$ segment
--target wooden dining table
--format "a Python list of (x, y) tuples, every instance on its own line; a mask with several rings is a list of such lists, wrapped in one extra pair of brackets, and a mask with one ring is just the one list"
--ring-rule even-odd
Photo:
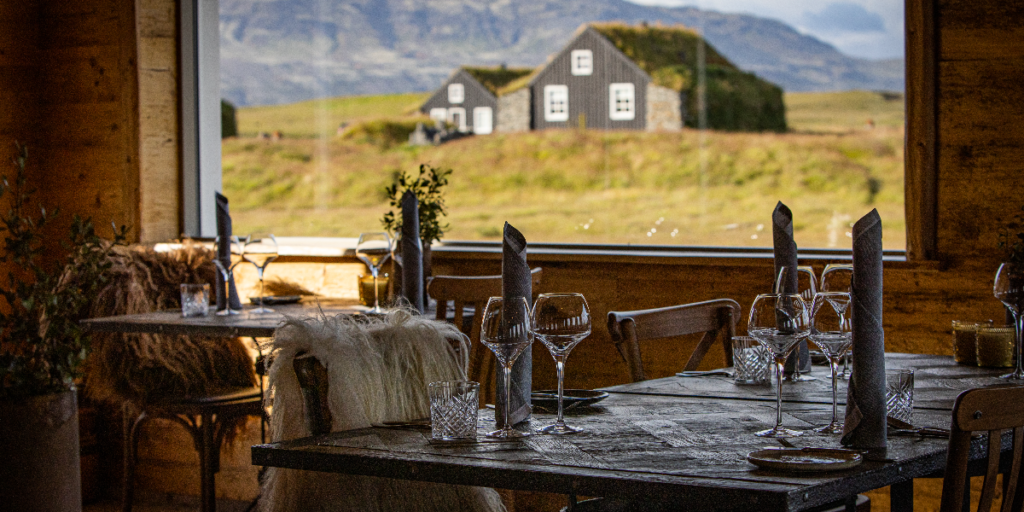
[[(513, 442), (490, 439), (482, 434), (494, 426), (483, 409), (476, 442), (443, 443), (431, 441), (429, 429), (383, 426), (261, 445), (252, 446), (252, 461), (256, 465), (583, 496), (609, 496), (649, 502), (677, 503), (708, 510), (802, 511), (844, 499), (851, 508), (853, 495), (892, 485), (892, 510), (912, 510), (913, 478), (940, 476), (945, 464), (947, 439), (890, 435), (886, 453), (865, 455), (863, 464), (841, 471), (786, 472), (760, 469), (746, 460), (748, 453), (767, 448), (783, 448), (780, 442), (753, 435), (775, 422), (775, 391), (769, 386), (737, 386), (727, 376), (711, 375), (698, 377), (670, 377), (604, 388), (610, 395), (600, 403), (571, 411), (567, 421), (585, 431), (567, 436), (535, 435)], [(906, 354), (887, 354), (886, 367), (916, 368), (914, 426), (949, 428), (952, 404), (961, 390), (1006, 383), (997, 377), (1005, 371), (956, 365), (950, 357)], [(813, 433), (812, 428), (828, 423), (831, 416), (831, 386), (826, 367), (819, 368), (816, 381), (784, 384), (784, 425), (804, 431), (804, 435), (785, 441), (795, 447), (840, 448), (839, 436)], [(553, 422), (553, 415), (536, 412), (527, 429)], [(845, 380), (839, 397), (845, 399)]]

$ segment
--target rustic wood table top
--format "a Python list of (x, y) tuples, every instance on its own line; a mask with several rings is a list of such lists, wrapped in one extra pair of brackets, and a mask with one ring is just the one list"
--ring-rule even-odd
[[(746, 454), (759, 449), (782, 447), (774, 440), (758, 438), (753, 433), (775, 423), (775, 403), (771, 388), (753, 390), (719, 377), (670, 377), (608, 388), (609, 398), (591, 407), (570, 411), (567, 422), (585, 429), (583, 433), (565, 436), (533, 435), (521, 441), (501, 442), (482, 436), (494, 427), (482, 410), (478, 441), (450, 444), (431, 442), (429, 431), (410, 428), (371, 428), (252, 447), (252, 461), (258, 465), (579, 495), (615, 496), (645, 500), (658, 499), (712, 510), (805, 510), (865, 491), (935, 474), (944, 468), (947, 439), (890, 436), (888, 451), (881, 460), (874, 456), (855, 468), (836, 472), (792, 473), (761, 470), (746, 460)], [(892, 366), (917, 367), (919, 389), (926, 405), (914, 411), (914, 425), (948, 428), (951, 402), (962, 389), (1001, 382), (991, 376), (1000, 372), (954, 365), (949, 357), (890, 354)], [(839, 436), (815, 434), (810, 428), (828, 423), (831, 413), (831, 395), (819, 393), (827, 378), (817, 382), (790, 385), (792, 400), (783, 404), (784, 425), (806, 431), (803, 436), (788, 440), (797, 447), (839, 447)], [(551, 415), (535, 414), (529, 429), (554, 421)]]

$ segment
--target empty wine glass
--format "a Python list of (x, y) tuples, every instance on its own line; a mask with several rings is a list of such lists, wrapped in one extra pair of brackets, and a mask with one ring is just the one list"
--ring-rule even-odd
[[(790, 267), (782, 266), (779, 271), (774, 288), (774, 293), (798, 293), (804, 301), (808, 304), (812, 301), (814, 296), (817, 292), (817, 282), (813, 268), (809, 266), (800, 266), (796, 267), (797, 277), (797, 290), (786, 290), (784, 284), (789, 281), (788, 275)], [(808, 374), (800, 372), (799, 354), (795, 356), (794, 370), (787, 380), (794, 382), (799, 382), (814, 381), (818, 379)]]
[(757, 296), (751, 307), (748, 322), (748, 334), (772, 352), (775, 364), (777, 388), (777, 417), (775, 426), (770, 429), (757, 432), (756, 435), (761, 437), (780, 438), (800, 436), (803, 432), (782, 427), (782, 393), (784, 365), (788, 356), (796, 345), (809, 336), (809, 323), (808, 312), (800, 294), (762, 294)]
[(378, 281), (379, 271), (381, 267), (391, 254), (392, 246), (391, 241), (387, 233), (383, 232), (370, 232), (361, 234), (357, 243), (356, 250), (357, 257), (363, 261), (369, 268), (373, 277), (374, 295), (374, 305), (370, 312), (375, 313), (382, 313), (383, 311), (379, 304), (378, 287)]
[(1016, 368), (1013, 372), (1000, 376), (1005, 379), (1024, 379), (1024, 359), (1022, 359), (1022, 349), (1024, 349), (1024, 339), (1022, 339), (1022, 331), (1024, 331), (1024, 318), (1021, 313), (1024, 308), (1024, 274), (1017, 266), (1007, 263), (1002, 263), (998, 269), (993, 290), (994, 296), (1002, 302), (1011, 313), (1013, 317), (1016, 336)]
[[(853, 264), (828, 264), (823, 271), (820, 281), (820, 287), (822, 292), (842, 292), (851, 293), (852, 289), (852, 278)], [(843, 369), (840, 375), (841, 379), (848, 379), (850, 374), (849, 362), (850, 358), (850, 351), (848, 350), (843, 358)], [(846, 319), (846, 310), (849, 303), (839, 312)]]
[(558, 383), (558, 411), (556, 423), (538, 429), (539, 433), (554, 434), (568, 434), (580, 432), (581, 428), (566, 425), (563, 418), (564, 372), (565, 361), (573, 348), (591, 333), (592, 324), (589, 308), (583, 295), (578, 293), (539, 294), (531, 314), (531, 322), (534, 336), (545, 345), (555, 360)]
[(491, 350), (504, 370), (504, 386), (505, 392), (504, 423), (501, 429), (487, 433), (489, 437), (508, 439), (529, 436), (530, 432), (515, 430), (508, 419), (511, 400), (511, 372), (516, 359), (533, 341), (530, 325), (530, 308), (525, 298), (519, 297), (507, 303), (502, 297), (491, 297), (484, 308), (481, 332), (481, 342)]
[(817, 345), (829, 361), (832, 379), (832, 419), (828, 425), (814, 430), (818, 432), (836, 434), (842, 433), (843, 425), (838, 419), (837, 410), (838, 380), (839, 362), (842, 357), (849, 349), (852, 343), (852, 332), (850, 322), (841, 311), (845, 311), (851, 298), (848, 292), (819, 292), (814, 298), (811, 306), (809, 339)]
[(273, 313), (272, 309), (266, 307), (264, 301), (264, 278), (265, 270), (269, 263), (277, 259), (278, 255), (278, 245), (275, 237), (271, 234), (254, 234), (249, 236), (248, 242), (244, 244), (242, 257), (256, 267), (260, 284), (259, 305), (257, 308), (250, 311), (253, 314), (258, 314)]
[[(216, 312), (217, 316), (239, 315), (241, 311), (231, 309), (230, 292), (230, 284), (234, 269), (243, 259), (244, 243), (248, 242), (248, 238), (241, 240), (236, 236), (231, 236), (226, 242), (222, 242), (218, 237), (215, 242), (215, 256), (213, 260), (224, 282), (225, 308)], [(227, 247), (228, 262), (226, 264), (220, 257), (222, 249), (226, 245)]]

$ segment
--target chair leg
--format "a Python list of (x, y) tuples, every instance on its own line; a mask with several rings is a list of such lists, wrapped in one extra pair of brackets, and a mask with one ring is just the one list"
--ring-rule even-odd
[(217, 470), (219, 455), (219, 446), (215, 441), (215, 427), (212, 413), (203, 413), (201, 429), (202, 440), (201, 460), (201, 512), (215, 512), (216, 508), (215, 489), (215, 474)]
[(138, 440), (138, 435), (141, 425), (147, 417), (145, 409), (133, 420), (129, 416), (130, 408), (126, 402), (122, 408), (123, 420), (123, 450), (124, 458), (123, 471), (122, 512), (131, 512), (134, 498), (134, 473), (137, 460)]

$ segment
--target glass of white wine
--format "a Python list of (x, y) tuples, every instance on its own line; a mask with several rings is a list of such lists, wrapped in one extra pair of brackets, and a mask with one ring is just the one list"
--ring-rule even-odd
[(369, 267), (373, 278), (374, 298), (374, 305), (370, 312), (375, 313), (382, 313), (383, 311), (379, 304), (378, 287), (378, 281), (379, 271), (390, 255), (392, 249), (391, 245), (391, 241), (387, 233), (383, 232), (368, 232), (360, 235), (356, 248), (356, 255), (361, 260)]
[(259, 303), (258, 307), (250, 311), (253, 314), (258, 314), (273, 313), (272, 309), (266, 307), (264, 303), (264, 278), (265, 270), (269, 263), (277, 259), (278, 255), (278, 244), (273, 234), (250, 234), (248, 241), (244, 244), (242, 257), (251, 263), (256, 267), (260, 284)]

